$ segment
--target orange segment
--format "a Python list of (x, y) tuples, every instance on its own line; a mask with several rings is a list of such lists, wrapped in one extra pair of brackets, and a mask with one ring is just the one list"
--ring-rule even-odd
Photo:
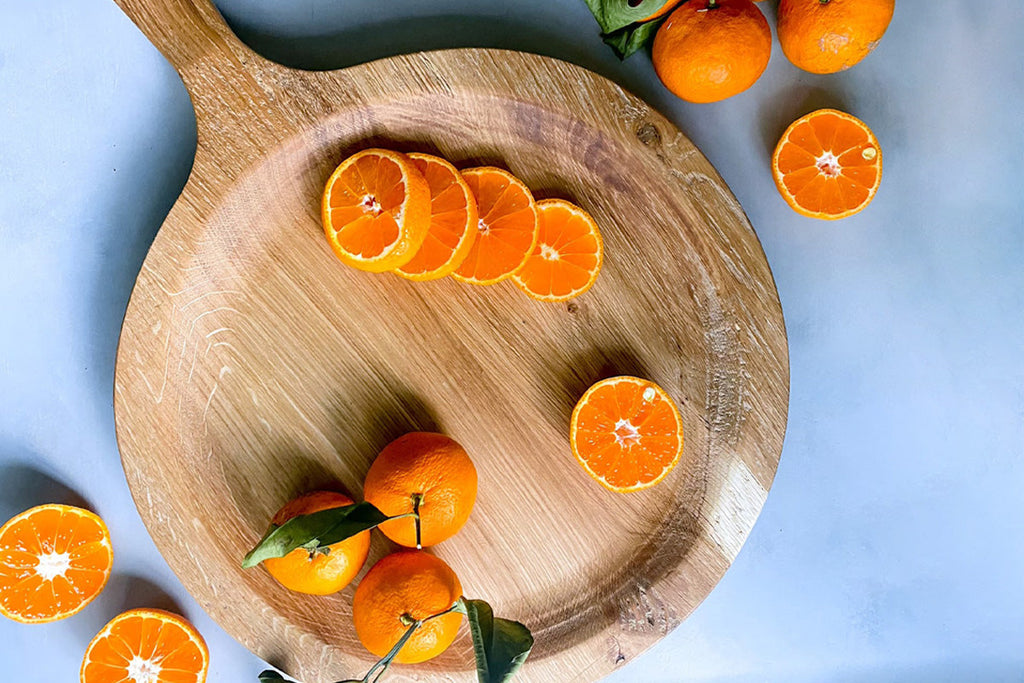
[(603, 380), (590, 387), (577, 404), (572, 414), (570, 437), (571, 448), (578, 461), (591, 476), (610, 490), (624, 493), (644, 489), (661, 481), (678, 462), (683, 449), (683, 428), (680, 414), (675, 404), (665, 391), (652, 382), (636, 377), (621, 376)]
[(90, 643), (84, 657), (80, 672), (80, 683), (126, 683), (130, 682), (161, 683), (203, 683), (206, 679), (209, 660), (208, 649), (202, 637), (189, 622), (174, 614), (157, 609), (136, 609), (119, 614), (105, 626)]
[(493, 167), (478, 167), (461, 172), (477, 201), (479, 216), (477, 237), (464, 261), (453, 273), (453, 277), (465, 283), (484, 285), (497, 283), (512, 276), (523, 264), (536, 245), (538, 233), (537, 209), (531, 192), (522, 181), (506, 171)]
[(322, 201), (322, 218), (326, 235), (333, 250), (341, 261), (360, 270), (381, 272), (402, 266), (412, 259), (426, 237), (430, 222), (430, 190), (426, 181), (409, 158), (397, 152), (380, 149), (367, 149), (350, 156), (339, 165), (326, 184)]
[(779, 192), (793, 209), (804, 216), (825, 219), (838, 219), (858, 213), (873, 199), (880, 184), (882, 172), (882, 155), (878, 141), (866, 124), (851, 115), (832, 109), (821, 109), (801, 117), (786, 130), (775, 149), (772, 162), (773, 175)]
[(597, 225), (588, 213), (567, 201), (555, 199), (537, 201), (539, 224), (537, 245), (522, 267), (513, 277), (514, 282), (530, 297), (543, 301), (562, 301), (578, 296), (588, 290), (596, 280), (602, 264), (603, 242)]
[(430, 227), (423, 243), (410, 262), (394, 270), (397, 274), (412, 280), (422, 281), (442, 278), (452, 273), (465, 259), (477, 235), (478, 213), (475, 197), (459, 171), (446, 160), (427, 154), (414, 153), (407, 155), (424, 177), (430, 189), (431, 203)]
[(22, 623), (43, 623), (62, 619), (77, 613), (99, 595), (110, 577), (113, 555), (109, 532), (103, 521), (90, 511), (67, 505), (50, 504), (33, 508), (11, 519), (0, 530), (0, 614)]

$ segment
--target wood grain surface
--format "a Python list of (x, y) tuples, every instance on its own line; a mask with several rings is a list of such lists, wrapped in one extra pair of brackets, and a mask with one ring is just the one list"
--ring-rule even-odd
[[(289, 593), (260, 568), (243, 572), (239, 564), (280, 504), (314, 487), (340, 488), (358, 498), (368, 464), (388, 441), (409, 430), (441, 430), (463, 443), (480, 470), (478, 505), (462, 533), (434, 549), (457, 571), (468, 596), (489, 599), (497, 614), (526, 622), (538, 641), (521, 681), (591, 681), (623, 666), (681, 622), (715, 586), (738, 552), (762, 507), (778, 465), (788, 402), (788, 358), (781, 308), (764, 254), (739, 204), (709, 163), (685, 136), (641, 101), (599, 76), (567, 63), (517, 52), (467, 49), (407, 55), (333, 72), (302, 72), (270, 63), (241, 45), (206, 0), (116, 0), (180, 72), (195, 105), (199, 145), (192, 174), (151, 247), (130, 300), (118, 351), (115, 394), (117, 434), (128, 484), (157, 546), (191, 593), (226, 630), (260, 656), (306, 683), (324, 683), (363, 674), (373, 660), (356, 641), (351, 624), (352, 587), (326, 599)], [(566, 197), (593, 214), (605, 238), (605, 267), (592, 290), (566, 305), (533, 302), (509, 283), (476, 288), (449, 280), (421, 283), (348, 269), (331, 254), (319, 222), (319, 197), (329, 172), (348, 154), (367, 145), (437, 152), (463, 167), (485, 163), (505, 166), (542, 196)], [(681, 407), (687, 444), (680, 464), (661, 485), (624, 496), (607, 491), (587, 476), (568, 451), (568, 420), (574, 402), (593, 381), (615, 374), (643, 375), (662, 385)], [(473, 680), (471, 642), (466, 632), (447, 653), (428, 664), (396, 668), (388, 680)], [(392, 549), (375, 533), (370, 563)]]

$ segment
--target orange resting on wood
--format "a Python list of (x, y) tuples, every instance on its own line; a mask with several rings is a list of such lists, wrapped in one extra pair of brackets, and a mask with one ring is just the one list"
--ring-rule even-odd
[[(263, 561), (264, 566), (277, 581), (290, 590), (315, 595), (328, 595), (341, 590), (353, 580), (364, 564), (368, 554), (371, 540), (369, 531), (364, 531), (341, 542), (327, 546), (328, 553), (315, 552), (311, 557), (309, 550), (297, 548), (284, 557), (270, 558)], [(330, 491), (313, 491), (290, 501), (276, 513), (271, 524), (278, 526), (299, 515), (305, 515), (327, 509), (336, 508), (353, 504), (353, 500), (342, 494)]]
[(397, 152), (380, 149), (366, 149), (350, 156), (339, 165), (326, 184), (322, 200), (322, 219), (327, 238), (334, 252), (341, 261), (360, 270), (382, 272), (403, 266), (412, 259), (426, 237), (429, 229), (431, 208), (430, 190), (427, 181), (408, 157)]
[(36, 507), (17, 515), (0, 528), (0, 614), (22, 623), (45, 623), (65, 618), (79, 612), (101, 593), (109, 578), (113, 560), (111, 540), (106, 524), (93, 512), (67, 505), (51, 504)]
[[(358, 585), (353, 600), (353, 617), (356, 633), (362, 643), (371, 653), (382, 657), (396, 644), (414, 621), (433, 616), (451, 608), (461, 596), (462, 590), (458, 577), (443, 560), (420, 550), (405, 550), (386, 556), (371, 568)], [(461, 613), (453, 612), (424, 622), (400, 651), (394, 661), (401, 663), (419, 663), (437, 656), (450, 646), (457, 634), (462, 618)]]
[(624, 493), (644, 489), (661, 481), (679, 461), (683, 446), (683, 428), (680, 414), (673, 400), (655, 383), (637, 377), (619, 376), (603, 380), (590, 387), (579, 400), (571, 416), (570, 441), (572, 450), (578, 461), (591, 476), (610, 490)]
[(537, 245), (525, 263), (513, 277), (513, 281), (530, 297), (543, 301), (563, 301), (580, 295), (587, 291), (597, 279), (603, 260), (603, 242), (597, 225), (590, 215), (582, 209), (566, 201), (557, 198), (537, 201), (539, 224)]
[(494, 284), (512, 276), (523, 264), (536, 245), (538, 225), (536, 205), (531, 192), (523, 182), (508, 172), (494, 167), (477, 167), (461, 172), (477, 201), (479, 216), (477, 237), (464, 261), (452, 275), (461, 282), (483, 285)]
[[(444, 434), (425, 432), (413, 432), (404, 435), (388, 444), (372, 463), (364, 483), (364, 499), (390, 517), (419, 510), (422, 546), (435, 545), (454, 535), (467, 521), (475, 502), (477, 491), (477, 472), (466, 451), (454, 440)], [(378, 528), (394, 542), (409, 547), (417, 546), (415, 519), (407, 517), (382, 523)]]
[(874, 49), (883, 36), (894, 13), (895, 0), (780, 0), (777, 13), (777, 32), (784, 54), (796, 66), (808, 72), (824, 74), (842, 71), (858, 63)]
[(412, 280), (422, 281), (442, 278), (453, 272), (467, 256), (478, 231), (478, 211), (474, 195), (458, 170), (446, 160), (432, 155), (411, 152), (408, 156), (427, 181), (431, 195), (431, 208), (430, 225), (426, 238), (412, 260), (395, 270), (397, 274)]
[(202, 683), (206, 680), (209, 661), (208, 649), (202, 637), (188, 621), (172, 613), (155, 609), (136, 609), (122, 613), (110, 621), (91, 641), (85, 654), (80, 672), (80, 683), (123, 683), (127, 682), (164, 683)]
[(882, 170), (882, 155), (878, 140), (866, 124), (851, 115), (832, 109), (821, 109), (805, 115), (789, 126), (776, 146), (772, 160), (773, 177), (779, 191), (790, 206), (804, 216), (826, 219), (839, 219), (859, 212), (873, 199), (881, 182)]

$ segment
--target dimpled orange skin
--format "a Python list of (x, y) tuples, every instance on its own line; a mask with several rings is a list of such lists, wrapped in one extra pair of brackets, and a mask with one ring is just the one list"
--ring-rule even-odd
[(677, 8), (657, 31), (652, 50), (652, 61), (658, 76), (668, 89), (682, 99), (696, 103), (708, 103), (722, 100), (748, 89), (762, 74), (769, 61), (772, 41), (770, 28), (764, 16), (751, 0), (721, 0), (711, 9), (708, 0), (689, 0)]
[(844, 70), (858, 63), (874, 49), (887, 29), (894, 12), (894, 0), (788, 0), (780, 0), (777, 13), (777, 30), (781, 46), (786, 57), (796, 66), (811, 73), (826, 74)]
[[(357, 586), (353, 601), (353, 619), (356, 633), (366, 649), (380, 658), (386, 655), (410, 626), (402, 621), (403, 614), (415, 620), (438, 614), (449, 608), (461, 597), (462, 589), (458, 577), (444, 561), (423, 551), (405, 550), (386, 556), (373, 566)], [(462, 620), (462, 614), (452, 613), (426, 621), (402, 648), (394, 661), (401, 663), (414, 664), (426, 661), (442, 653), (455, 639)]]
[[(364, 482), (364, 498), (390, 517), (413, 511), (412, 494), (423, 494), (419, 507), (423, 547), (439, 544), (459, 531), (468, 518), (474, 505), (477, 491), (477, 472), (466, 451), (455, 441), (444, 434), (425, 432), (413, 432), (404, 435), (387, 445), (372, 463)], [(379, 528), (390, 540), (407, 547), (416, 547), (415, 520), (410, 517), (383, 523)]]
[[(328, 595), (342, 590), (354, 579), (364, 564), (368, 554), (371, 540), (368, 530), (339, 543), (329, 546), (330, 554), (317, 553), (311, 560), (308, 551), (300, 548), (294, 550), (285, 557), (264, 560), (265, 567), (276, 580), (290, 590), (313, 595)], [(353, 504), (353, 500), (342, 494), (330, 491), (313, 491), (291, 501), (279, 510), (272, 519), (272, 524), (279, 525), (296, 516)]]

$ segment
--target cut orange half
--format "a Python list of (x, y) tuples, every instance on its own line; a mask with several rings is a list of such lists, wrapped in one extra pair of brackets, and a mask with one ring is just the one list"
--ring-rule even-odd
[(854, 116), (832, 109), (821, 109), (803, 116), (788, 127), (776, 147), (772, 159), (773, 176), (779, 192), (793, 209), (804, 216), (823, 219), (839, 219), (855, 214), (868, 205), (877, 192), (882, 177), (882, 153), (877, 139), (868, 126)]
[(42, 623), (55, 621), (76, 614), (100, 594), (109, 579), (113, 560), (113, 554), (109, 532), (104, 522), (91, 511), (67, 505), (51, 504), (33, 508), (13, 518), (0, 528), (0, 614), (22, 623)]
[(367, 149), (350, 156), (339, 165), (326, 184), (322, 201), (322, 218), (327, 238), (334, 252), (341, 261), (360, 270), (382, 272), (400, 267), (412, 259), (426, 237), (430, 222), (430, 192), (427, 182), (409, 158), (398, 152), (380, 149)]
[(481, 285), (493, 284), (511, 277), (523, 264), (536, 245), (538, 230), (537, 209), (531, 192), (523, 182), (508, 172), (494, 167), (479, 167), (462, 171), (463, 176), (477, 200), (479, 216), (477, 236), (464, 261), (453, 273), (453, 277), (462, 282)]
[(578, 461), (591, 476), (610, 490), (623, 493), (645, 489), (661, 481), (679, 461), (683, 446), (683, 428), (680, 414), (675, 404), (665, 391), (653, 382), (636, 377), (620, 376), (603, 380), (590, 387), (576, 405), (571, 418), (570, 441), (572, 450)]
[(538, 241), (533, 251), (524, 264), (513, 276), (513, 280), (526, 294), (541, 301), (556, 302), (573, 298), (587, 291), (596, 280), (602, 264), (603, 242), (597, 225), (588, 213), (571, 203), (560, 199), (547, 199), (536, 202), (539, 221)]
[(412, 260), (395, 270), (397, 274), (412, 280), (422, 281), (438, 279), (451, 274), (465, 259), (477, 234), (478, 220), (477, 204), (474, 195), (458, 170), (446, 160), (429, 154), (412, 153), (407, 155), (425, 178), (430, 189), (431, 203), (430, 225), (426, 238)]
[(209, 661), (208, 647), (202, 637), (188, 621), (172, 613), (155, 609), (134, 609), (116, 616), (96, 635), (87, 648), (80, 671), (80, 683), (202, 683), (206, 680)]

